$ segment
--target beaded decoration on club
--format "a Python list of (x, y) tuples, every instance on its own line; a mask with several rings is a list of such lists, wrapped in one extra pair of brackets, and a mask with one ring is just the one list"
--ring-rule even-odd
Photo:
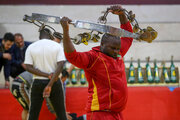
[[(135, 18), (135, 13), (134, 15), (132, 11), (128, 11), (125, 9), (123, 9), (123, 11), (127, 17), (133, 27), (133, 33), (139, 34), (139, 37), (136, 39), (140, 41), (145, 41), (149, 43), (150, 43), (156, 38), (158, 34), (157, 31), (156, 31), (151, 27), (149, 26), (145, 29), (140, 28), (140, 27), (136, 19)], [(108, 10), (101, 12), (105, 14), (104, 15), (100, 17), (99, 16), (98, 22), (102, 24), (106, 24), (107, 22), (107, 16), (109, 12), (111, 9), (109, 8), (106, 9)], [(117, 10), (118, 12), (118, 9)]]

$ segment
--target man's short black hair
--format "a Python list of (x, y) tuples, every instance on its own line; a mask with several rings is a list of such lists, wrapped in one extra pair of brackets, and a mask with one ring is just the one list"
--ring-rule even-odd
[(12, 33), (8, 32), (7, 34), (6, 32), (3, 38), (4, 41), (9, 41), (14, 42), (14, 35)]
[(44, 28), (39, 31), (40, 33), (39, 39), (40, 38), (41, 39), (45, 38), (48, 39), (52, 39), (52, 33), (48, 28)]
[(62, 77), (69, 77), (69, 74), (64, 68), (62, 72)]

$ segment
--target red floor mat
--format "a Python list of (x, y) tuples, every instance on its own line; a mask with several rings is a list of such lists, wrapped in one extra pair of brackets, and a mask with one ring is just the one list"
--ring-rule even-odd
[[(128, 90), (129, 96), (127, 106), (123, 113), (124, 115), (125, 120), (180, 120), (180, 88), (177, 88), (173, 90), (175, 91), (170, 91), (168, 87), (129, 87)], [(0, 89), (0, 120), (20, 120), (21, 118), (21, 114), (22, 108), (11, 94), (9, 90), (7, 89)], [(77, 88), (73, 87), (71, 88), (67, 88), (66, 91), (66, 102), (67, 106), (66, 107), (67, 111), (73, 113), (77, 113), (79, 117), (80, 115), (85, 114), (85, 106), (87, 98), (87, 88)], [(55, 118), (48, 110), (45, 104), (43, 102), (43, 106), (40, 115), (40, 119), (38, 120), (54, 120)]]

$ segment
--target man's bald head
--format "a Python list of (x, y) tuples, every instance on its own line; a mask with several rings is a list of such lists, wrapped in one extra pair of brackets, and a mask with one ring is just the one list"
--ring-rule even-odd
[(120, 37), (115, 36), (105, 33), (102, 37), (101, 42), (101, 44), (100, 48), (101, 52), (111, 57), (116, 58), (120, 51), (121, 43)]
[(120, 41), (120, 37), (111, 35), (107, 33), (106, 33), (102, 36), (101, 43), (110, 43), (116, 41)]

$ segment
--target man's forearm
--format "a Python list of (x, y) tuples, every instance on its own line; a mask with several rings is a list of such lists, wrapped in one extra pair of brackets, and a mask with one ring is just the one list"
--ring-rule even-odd
[(125, 14), (121, 14), (120, 16), (119, 14), (119, 19), (121, 24), (125, 24), (129, 21), (128, 20)]
[(46, 73), (43, 72), (37, 69), (36, 69), (31, 65), (26, 64), (26, 70), (29, 72), (38, 76), (47, 77), (48, 78), (50, 74)]
[(70, 53), (74, 51), (75, 49), (73, 44), (70, 39), (69, 35), (69, 31), (63, 30), (63, 42), (64, 50), (66, 53)]
[(66, 62), (62, 61), (57, 63), (58, 64), (56, 69), (49, 83), (48, 82), (48, 86), (52, 87), (52, 85), (53, 85), (55, 81), (57, 81), (59, 76), (63, 69), (64, 63)]

